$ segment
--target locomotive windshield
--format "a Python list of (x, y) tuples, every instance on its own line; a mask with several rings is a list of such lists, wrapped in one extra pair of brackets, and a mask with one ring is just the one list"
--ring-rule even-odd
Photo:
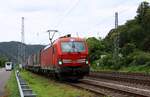
[(69, 42), (62, 42), (61, 44), (62, 52), (81, 52), (85, 51), (85, 49), (84, 42), (71, 41)]

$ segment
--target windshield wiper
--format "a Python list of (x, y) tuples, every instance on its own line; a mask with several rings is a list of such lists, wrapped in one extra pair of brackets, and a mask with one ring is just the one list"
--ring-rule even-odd
[(80, 49), (74, 48), (75, 50), (74, 51), (80, 54), (81, 52), (78, 50)]

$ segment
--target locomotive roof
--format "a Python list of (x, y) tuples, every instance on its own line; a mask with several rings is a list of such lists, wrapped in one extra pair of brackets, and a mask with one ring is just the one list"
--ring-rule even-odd
[(60, 41), (72, 41), (70, 40), (79, 41), (84, 41), (84, 39), (83, 38), (71, 37), (66, 37), (64, 38), (60, 38), (56, 40), (57, 42), (57, 40)]
[[(53, 44), (63, 41), (84, 41), (84, 39), (83, 38), (71, 37), (64, 37), (62, 38), (63, 37), (56, 39), (53, 43)], [(51, 44), (47, 45), (43, 50), (45, 50), (50, 47), (51, 47)]]

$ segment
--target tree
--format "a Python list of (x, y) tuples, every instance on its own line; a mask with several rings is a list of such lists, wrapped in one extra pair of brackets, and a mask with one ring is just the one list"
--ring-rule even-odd
[(131, 53), (133, 53), (136, 47), (135, 45), (131, 43), (127, 43), (122, 49), (122, 53), (125, 57), (126, 56)]
[(144, 39), (143, 46), (144, 47), (143, 50), (148, 51), (150, 52), (150, 36), (148, 36), (148, 37)]
[(102, 43), (101, 39), (96, 39), (95, 37), (91, 37), (86, 40), (88, 45), (89, 51), (89, 57), (91, 62), (93, 62), (95, 60), (99, 59), (104, 50), (105, 47), (104, 46), (103, 41)]
[[(132, 20), (128, 20), (124, 25), (120, 25), (117, 29), (111, 29), (108, 34), (103, 40), (99, 40), (93, 37), (87, 39), (87, 41), (89, 48), (89, 55), (91, 60), (93, 64), (99, 63), (99, 66), (109, 68), (118, 70), (119, 69), (126, 66), (137, 65), (146, 65), (150, 64), (150, 58), (149, 54), (150, 48), (150, 7), (148, 2), (142, 2), (139, 6), (137, 10), (137, 16), (133, 19)], [(122, 55), (117, 62), (117, 64), (113, 57), (114, 45), (114, 41), (118, 35), (119, 33), (119, 54)], [(102, 59), (101, 55), (105, 55), (104, 59), (103, 57)]]
[(137, 10), (137, 19), (140, 24), (144, 24), (144, 19), (148, 9), (150, 8), (149, 5), (149, 3), (145, 1), (143, 2), (139, 5), (139, 6)]
[(137, 13), (137, 17), (136, 18), (138, 22), (142, 27), (143, 29), (144, 34), (145, 32), (145, 36), (148, 35), (148, 34), (150, 31), (149, 32), (150, 28), (150, 7), (148, 2), (142, 2), (138, 8)]
[(5, 62), (9, 60), (5, 57), (0, 57), (0, 67), (4, 67), (5, 66)]

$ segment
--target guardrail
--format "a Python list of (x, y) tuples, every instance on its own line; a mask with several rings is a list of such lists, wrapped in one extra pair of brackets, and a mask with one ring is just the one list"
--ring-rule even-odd
[(31, 88), (30, 90), (30, 88), (27, 84), (25, 80), (23, 80), (19, 74), (19, 72), (14, 73), (16, 74), (16, 77), (17, 81), (20, 94), (20, 97), (34, 97), (38, 96), (34, 93), (33, 92)]

